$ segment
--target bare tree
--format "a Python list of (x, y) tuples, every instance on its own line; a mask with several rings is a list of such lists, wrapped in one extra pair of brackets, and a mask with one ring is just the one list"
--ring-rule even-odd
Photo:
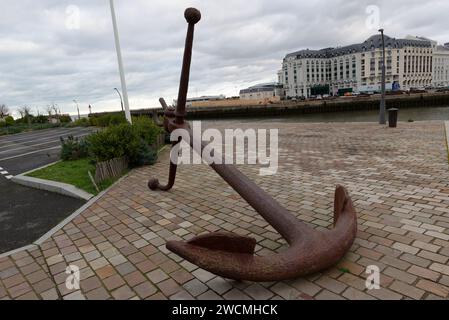
[(0, 104), (0, 118), (4, 118), (8, 116), (9, 114), (9, 108), (4, 104)]
[(21, 116), (21, 118), (24, 118), (30, 115), (31, 113), (31, 109), (30, 107), (25, 105), (26, 106), (23, 106), (19, 108), (18, 107), (18, 111)]
[(29, 106), (25, 105), (25, 106), (19, 108), (18, 111), (21, 116), (22, 120), (23, 119), (27, 118), (26, 119), (28, 122), (29, 127), (31, 124), (31, 117), (30, 119), (31, 112), (31, 108)]
[(45, 109), (45, 110), (48, 114), (49, 117), (51, 117), (53, 112), (53, 106), (51, 105), (47, 105)]

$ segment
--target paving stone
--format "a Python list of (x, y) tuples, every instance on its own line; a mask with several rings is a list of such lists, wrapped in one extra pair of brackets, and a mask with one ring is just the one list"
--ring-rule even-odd
[(220, 295), (222, 295), (231, 289), (232, 289), (232, 285), (226, 280), (220, 277), (216, 277), (207, 282), (207, 286)]
[(224, 299), (213, 291), (212, 290), (208, 290), (208, 291), (202, 294), (198, 297), (198, 300), (222, 300)]
[(109, 291), (111, 291), (124, 285), (126, 283), (120, 275), (114, 275), (110, 277), (103, 280), (103, 282), (106, 287)]
[(414, 265), (413, 267), (412, 265), (408, 271), (408, 272), (417, 276), (420, 277), (434, 281), (436, 281), (440, 276), (441, 275), (437, 272)]
[(80, 292), (82, 291), (77, 291), (63, 297), (63, 300), (86, 300), (85, 296)]
[(83, 292), (88, 292), (92, 290), (96, 289), (102, 286), (102, 284), (100, 280), (96, 277), (91, 277), (85, 280), (81, 279), (80, 284), (80, 286)]
[(59, 296), (56, 289), (54, 288), (52, 288), (40, 294), (42, 299), (45, 300), (59, 300)]
[(183, 288), (190, 294), (195, 297), (207, 291), (209, 289), (208, 288), (205, 284), (201, 282), (197, 279), (194, 279), (183, 285)]
[(417, 277), (411, 274), (397, 269), (392, 267), (387, 267), (383, 272), (383, 274), (390, 276), (393, 278), (404, 282), (410, 284), (414, 283), (417, 278)]
[(325, 289), (324, 289), (317, 295), (315, 297), (316, 300), (343, 300), (345, 299), (341, 296), (329, 291)]
[(368, 294), (373, 296), (381, 300), (400, 300), (404, 297), (401, 294), (394, 292), (388, 289), (384, 288), (381, 287), (380, 289), (376, 289), (370, 290), (367, 291)]
[(145, 282), (140, 284), (134, 287), (134, 289), (139, 296), (140, 298), (145, 299), (153, 295), (158, 291), (156, 287), (148, 281)]
[(400, 281), (394, 281), (390, 287), (390, 289), (413, 299), (419, 299), (424, 295), (424, 291), (413, 286), (411, 286), (407, 284)]
[(251, 300), (251, 298), (238, 289), (235, 288), (231, 290), (224, 295), (223, 296), (225, 300), (230, 300), (234, 301), (239, 300)]
[(342, 295), (346, 298), (350, 300), (376, 300), (373, 297), (359, 290), (349, 287), (344, 291)]
[(167, 279), (167, 280), (161, 282), (157, 285), (161, 292), (166, 296), (171, 296), (180, 290), (181, 288), (175, 281), (171, 279)]
[(342, 292), (347, 286), (343, 283), (326, 276), (322, 276), (319, 280), (315, 282), (317, 284), (324, 288), (329, 290), (333, 292), (338, 294)]
[(180, 269), (176, 271), (171, 273), (170, 276), (172, 278), (178, 283), (182, 285), (183, 284), (193, 279), (194, 277), (188, 272), (183, 269)]
[(165, 272), (160, 269), (158, 269), (148, 273), (147, 276), (153, 283), (157, 284), (164, 280), (168, 279), (169, 277)]
[(445, 298), (447, 298), (449, 294), (449, 287), (444, 286), (428, 280), (419, 280), (415, 287), (417, 287), (429, 292), (431, 292), (436, 295)]
[(182, 290), (170, 297), (170, 300), (194, 300), (196, 299), (187, 292), (183, 290)]
[(115, 300), (128, 300), (134, 297), (135, 295), (135, 293), (126, 285), (117, 289), (112, 292), (112, 295)]
[(244, 292), (252, 298), (256, 300), (267, 300), (274, 296), (273, 292), (272, 292), (268, 290), (262, 286), (256, 283), (255, 283), (244, 290)]
[(193, 276), (197, 278), (204, 283), (205, 283), (215, 277), (215, 275), (205, 270), (201, 269), (198, 269), (193, 272), (192, 273)]

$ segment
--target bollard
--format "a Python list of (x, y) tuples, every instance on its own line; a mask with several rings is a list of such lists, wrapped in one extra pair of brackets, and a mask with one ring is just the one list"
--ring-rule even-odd
[(398, 113), (398, 109), (396, 108), (390, 108), (389, 110), (388, 108), (389, 118), (389, 127), (391, 128), (395, 128), (397, 127)]

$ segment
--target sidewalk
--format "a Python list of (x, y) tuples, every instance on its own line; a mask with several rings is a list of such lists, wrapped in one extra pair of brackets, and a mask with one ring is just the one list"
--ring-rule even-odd
[[(449, 170), (443, 122), (400, 123), (398, 129), (387, 129), (376, 124), (358, 123), (342, 123), (332, 124), (219, 122), (220, 127), (261, 128), (280, 128), (280, 166), (277, 176), (259, 177), (257, 166), (239, 166), (242, 170), (302, 220), (318, 228), (331, 227), (333, 214), (333, 193), (337, 184), (346, 185), (355, 204), (359, 219), (358, 237), (351, 250), (339, 265), (314, 276), (283, 282), (263, 283), (236, 282), (217, 277), (181, 259), (165, 249), (166, 240), (189, 239), (202, 233), (224, 230), (254, 237), (258, 240), (257, 254), (264, 255), (281, 249), (286, 244), (277, 233), (222, 180), (207, 166), (180, 166), (175, 189), (168, 193), (152, 192), (147, 187), (148, 178), (155, 176), (165, 183), (168, 172), (168, 151), (164, 152), (155, 166), (135, 170), (96, 202), (40, 246), (0, 259), (0, 299), (286, 299), (447, 299), (449, 291)], [(365, 268), (376, 264), (381, 270), (381, 289), (368, 291), (365, 287)], [(65, 287), (67, 265), (77, 265), (81, 270), (81, 290), (70, 291)]]

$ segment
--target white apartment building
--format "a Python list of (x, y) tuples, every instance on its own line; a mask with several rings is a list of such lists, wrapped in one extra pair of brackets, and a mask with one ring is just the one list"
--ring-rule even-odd
[[(279, 82), (283, 85), (285, 97), (310, 97), (311, 95), (322, 94), (342, 95), (346, 92), (371, 92), (380, 91), (382, 70), (382, 40), (380, 35), (374, 35), (362, 43), (342, 47), (317, 50), (303, 50), (289, 54), (284, 58), (282, 68), (278, 73)], [(434, 47), (430, 40), (422, 38), (397, 39), (385, 36), (386, 64), (386, 76), (387, 90), (398, 89), (406, 90), (412, 88), (424, 87), (432, 85), (432, 64)]]
[(436, 46), (434, 53), (434, 60), (432, 85), (435, 87), (449, 87), (449, 43), (447, 43), (443, 46)]

